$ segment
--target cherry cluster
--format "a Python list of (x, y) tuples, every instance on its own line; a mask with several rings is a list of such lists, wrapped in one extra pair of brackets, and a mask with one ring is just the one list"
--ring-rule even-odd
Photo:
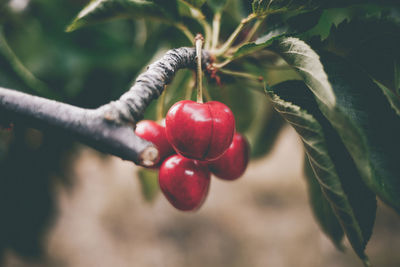
[(211, 173), (224, 180), (235, 180), (243, 174), (247, 166), (249, 157), (249, 145), (243, 136), (235, 132), (235, 120), (232, 112), (225, 104), (215, 101), (200, 103), (189, 100), (185, 100), (175, 103), (166, 114), (165, 127), (153, 121), (143, 120), (137, 124), (135, 134), (155, 144), (160, 152), (160, 162), (153, 168), (159, 168), (159, 185), (166, 198), (175, 208), (185, 211), (196, 210), (202, 205), (208, 193)]

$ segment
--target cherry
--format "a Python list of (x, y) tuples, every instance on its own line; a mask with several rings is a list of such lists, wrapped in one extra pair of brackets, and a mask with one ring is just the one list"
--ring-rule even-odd
[(222, 156), (215, 160), (209, 162), (209, 167), (212, 173), (218, 177), (225, 180), (234, 180), (238, 178), (243, 174), (246, 169), (248, 163), (249, 157), (249, 146), (247, 140), (240, 134), (236, 133), (230, 146), (226, 152)]
[(215, 159), (222, 155), (228, 148), (232, 141), (235, 130), (235, 123), (232, 111), (224, 104), (216, 101), (212, 101), (205, 103), (199, 103), (189, 100), (184, 100), (176, 103), (171, 107), (166, 116), (166, 131), (167, 139), (178, 153), (186, 157), (199, 160), (210, 160)]
[(210, 173), (206, 163), (186, 158), (180, 155), (173, 155), (164, 161), (159, 170), (159, 184), (162, 191), (170, 203), (176, 208), (183, 211), (189, 211), (198, 209), (203, 203), (208, 193), (210, 181)]
[(158, 164), (153, 167), (157, 168), (160, 167), (164, 159), (173, 154), (174, 154), (174, 150), (166, 138), (165, 127), (153, 121), (149, 120), (143, 120), (136, 124), (135, 134), (140, 137), (144, 139), (153, 143), (157, 148), (159, 152), (159, 157), (160, 159)]

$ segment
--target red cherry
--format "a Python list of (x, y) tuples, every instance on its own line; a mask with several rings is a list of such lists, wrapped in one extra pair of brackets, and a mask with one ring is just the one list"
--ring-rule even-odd
[(206, 164), (198, 161), (186, 158), (180, 155), (173, 155), (164, 161), (160, 168), (159, 175), (159, 184), (162, 191), (170, 203), (177, 209), (184, 211), (196, 210), (202, 205), (208, 193), (210, 181), (210, 173)]
[(144, 139), (153, 143), (157, 148), (159, 152), (159, 156), (160, 160), (158, 164), (153, 167), (157, 168), (161, 166), (163, 160), (175, 152), (173, 148), (168, 141), (166, 137), (165, 129), (166, 128), (153, 121), (149, 120), (143, 120), (136, 124), (135, 134), (140, 137)]
[(243, 174), (246, 169), (248, 163), (249, 157), (249, 146), (247, 140), (240, 134), (236, 133), (233, 139), (232, 143), (226, 152), (222, 156), (215, 160), (209, 162), (209, 167), (212, 173), (213, 173), (218, 177), (225, 180), (234, 180), (238, 178)]
[(208, 102), (203, 104), (188, 100), (184, 100), (176, 103), (171, 107), (166, 116), (166, 132), (167, 138), (177, 152), (186, 157), (201, 160), (210, 160), (215, 159), (222, 155), (228, 148), (232, 141), (235, 130), (235, 123), (233, 113), (227, 106), (222, 103), (215, 101)]

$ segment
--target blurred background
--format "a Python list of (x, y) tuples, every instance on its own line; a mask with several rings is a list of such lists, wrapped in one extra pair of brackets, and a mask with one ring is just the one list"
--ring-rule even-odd
[[(208, 198), (202, 208), (196, 213), (183, 213), (175, 210), (158, 191), (156, 179), (158, 174), (142, 170), (133, 164), (95, 151), (57, 132), (41, 131), (16, 124), (11, 131), (0, 130), (0, 266), (250, 266), (362, 266), (350, 248), (343, 253), (336, 250), (317, 225), (308, 204), (307, 189), (303, 176), (303, 150), (296, 133), (282, 121), (269, 104), (263, 93), (263, 84), (255, 79), (237, 78), (221, 75), (222, 87), (211, 80), (206, 83), (211, 98), (225, 102), (234, 111), (238, 131), (245, 134), (251, 145), (253, 158), (244, 176), (235, 182), (226, 182), (213, 178)], [(0, 86), (10, 88), (88, 108), (94, 108), (117, 98), (128, 89), (136, 77), (150, 63), (171, 48), (191, 45), (185, 36), (173, 26), (146, 20), (116, 20), (66, 33), (65, 28), (88, 1), (80, 0), (0, 0)], [(379, 203), (374, 232), (367, 248), (373, 266), (400, 266), (400, 217), (393, 211)], [(266, 51), (262, 56), (231, 64), (232, 69), (248, 70), (264, 77), (272, 85), (289, 76), (297, 77), (291, 69), (269, 67), (280, 60)], [(192, 94), (192, 71), (179, 72), (167, 91), (165, 111), (176, 101)], [(230, 0), (232, 8), (225, 11), (221, 35), (224, 39), (250, 11), (249, 1)], [(146, 111), (146, 118), (155, 119), (157, 100)]]

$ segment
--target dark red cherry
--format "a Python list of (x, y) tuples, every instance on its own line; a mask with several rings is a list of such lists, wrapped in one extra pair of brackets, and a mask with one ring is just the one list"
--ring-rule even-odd
[(249, 157), (249, 146), (247, 140), (240, 134), (236, 133), (230, 146), (226, 152), (222, 156), (215, 160), (209, 162), (209, 167), (212, 173), (218, 177), (225, 180), (234, 180), (240, 177), (245, 171), (248, 163)]
[(159, 157), (160, 159), (158, 164), (153, 167), (157, 168), (161, 165), (163, 160), (174, 153), (175, 151), (166, 138), (165, 127), (153, 121), (149, 120), (143, 120), (136, 124), (135, 134), (140, 137), (144, 139), (153, 143), (157, 148), (159, 152)]
[(235, 130), (235, 123), (233, 113), (225, 104), (215, 101), (207, 102), (203, 104), (188, 100), (184, 100), (176, 103), (171, 107), (166, 116), (166, 132), (167, 138), (177, 152), (182, 155), (189, 158), (201, 160), (210, 160), (215, 159), (222, 155), (228, 148), (232, 141)]
[(210, 173), (207, 164), (194, 160), (186, 158), (180, 155), (173, 155), (164, 161), (159, 170), (159, 184), (162, 191), (170, 203), (176, 208), (183, 211), (190, 211), (198, 209), (203, 203), (208, 193), (210, 181)]

